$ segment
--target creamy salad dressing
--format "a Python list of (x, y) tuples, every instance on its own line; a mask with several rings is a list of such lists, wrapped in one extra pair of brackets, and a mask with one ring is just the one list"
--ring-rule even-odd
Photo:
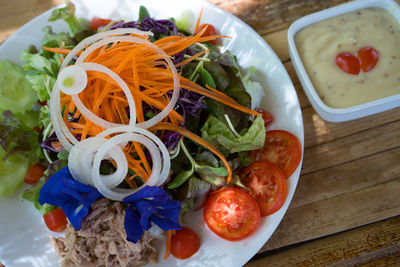
[[(300, 55), (309, 76), (318, 94), (327, 105), (334, 108), (345, 108), (361, 104), (400, 93), (400, 26), (398, 21), (389, 13), (383, 9), (377, 8), (367, 8), (345, 14), (310, 25), (298, 32), (295, 37), (295, 42)], [(379, 59), (375, 67), (368, 72), (361, 72), (357, 75), (352, 75), (344, 72), (335, 63), (336, 56), (342, 52), (348, 52), (357, 55), (358, 50), (369, 45), (379, 52)]]

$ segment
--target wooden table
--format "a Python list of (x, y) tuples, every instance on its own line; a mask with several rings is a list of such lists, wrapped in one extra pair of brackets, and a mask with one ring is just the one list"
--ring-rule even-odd
[[(298, 186), (292, 202), (278, 229), (260, 251), (246, 266), (251, 267), (264, 266), (400, 266), (400, 108), (395, 109), (365, 118), (343, 123), (330, 123), (321, 119), (312, 108), (301, 87), (288, 53), (287, 30), (292, 22), (304, 15), (346, 2), (345, 0), (209, 0), (241, 18), (256, 30), (268, 43), (277, 54), (286, 68), (295, 86), (302, 107), (305, 135), (305, 149), (303, 166)], [(3, 2), (0, 12), (0, 43), (26, 22), (51, 7), (64, 2), (61, 0), (16, 0)]]

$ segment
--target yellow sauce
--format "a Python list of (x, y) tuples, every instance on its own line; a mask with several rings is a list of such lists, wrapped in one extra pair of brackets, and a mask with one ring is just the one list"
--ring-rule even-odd
[[(308, 74), (318, 94), (327, 105), (334, 108), (345, 108), (361, 104), (400, 93), (400, 24), (392, 15), (383, 9), (377, 8), (366, 8), (328, 19), (311, 25), (299, 31), (295, 36), (295, 42), (299, 53)], [(335, 58), (340, 52), (349, 52), (356, 55), (358, 50), (369, 45), (379, 52), (379, 59), (375, 67), (368, 72), (361, 72), (357, 75), (352, 75), (344, 72), (336, 65)]]

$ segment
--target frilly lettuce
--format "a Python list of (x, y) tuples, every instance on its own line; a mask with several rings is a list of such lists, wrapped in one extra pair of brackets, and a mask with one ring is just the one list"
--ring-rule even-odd
[(217, 147), (221, 151), (228, 151), (229, 153), (233, 153), (243, 151), (254, 150), (262, 148), (264, 144), (266, 134), (265, 129), (264, 122), (261, 115), (257, 116), (255, 120), (248, 130), (237, 137), (228, 126), (222, 121), (211, 115), (210, 115), (201, 129), (202, 137), (213, 145)]

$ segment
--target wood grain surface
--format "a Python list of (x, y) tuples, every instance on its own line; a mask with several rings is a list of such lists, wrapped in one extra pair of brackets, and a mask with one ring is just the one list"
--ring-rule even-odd
[[(305, 95), (294, 69), (288, 52), (287, 31), (291, 23), (304, 15), (346, 2), (348, 0), (208, 0), (237, 16), (254, 28), (267, 42), (280, 58), (289, 74), (296, 89), (303, 113), (305, 140), (304, 160), (298, 186), (291, 204), (284, 218), (274, 234), (257, 255), (246, 265), (250, 267), (266, 266), (400, 266), (400, 108), (352, 121), (340, 123), (326, 122), (317, 115)], [(0, 13), (0, 43), (29, 20), (48, 9), (63, 2), (62, 0), (16, 0), (2, 2)]]

